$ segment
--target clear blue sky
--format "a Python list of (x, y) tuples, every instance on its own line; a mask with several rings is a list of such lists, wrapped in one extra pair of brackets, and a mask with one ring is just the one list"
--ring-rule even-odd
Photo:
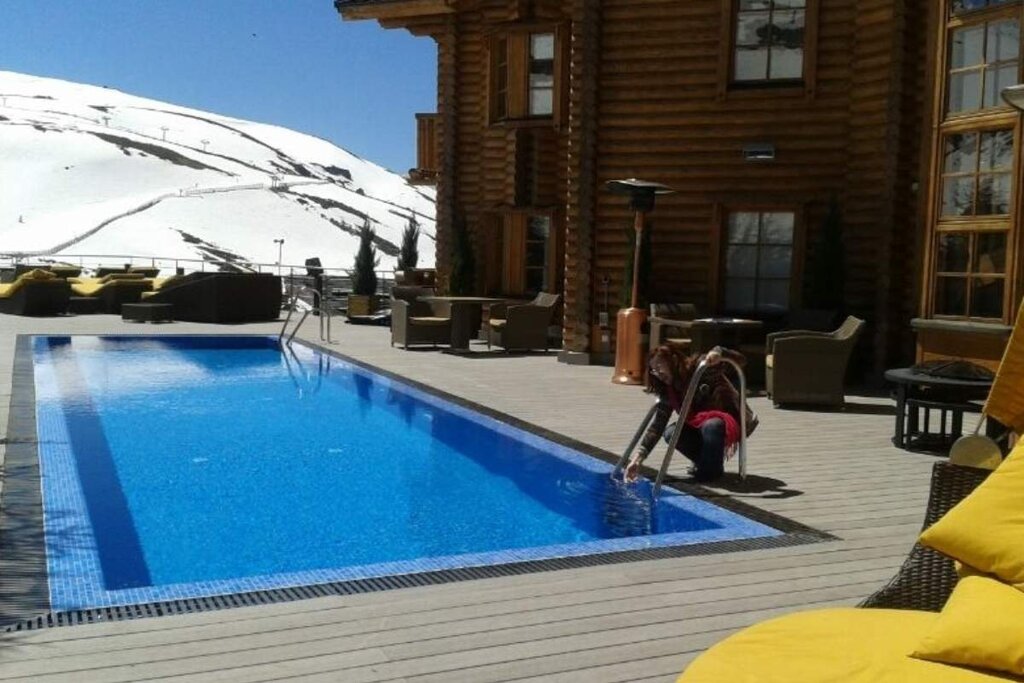
[(373, 21), (342, 22), (331, 0), (0, 0), (0, 69), (115, 88), (128, 93), (231, 116), (280, 125), (321, 137), (402, 174), (415, 164), (415, 113), (436, 110), (436, 47), (431, 39), (414, 37), (402, 30), (385, 30)]

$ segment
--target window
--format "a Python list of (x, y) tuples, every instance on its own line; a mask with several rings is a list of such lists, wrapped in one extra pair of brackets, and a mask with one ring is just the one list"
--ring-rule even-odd
[(532, 294), (544, 291), (552, 291), (549, 287), (551, 218), (547, 216), (533, 216), (528, 219), (526, 239), (525, 278), (526, 292)]
[(795, 212), (781, 212), (737, 211), (729, 214), (727, 224), (727, 239), (725, 261), (725, 310), (732, 312), (747, 312), (770, 313), (787, 311), (790, 305), (795, 229)]
[(738, 83), (785, 81), (797, 81), (804, 77), (805, 32), (808, 0), (738, 0), (735, 28), (732, 81)]
[(944, 232), (938, 234), (935, 300), (934, 310), (936, 315), (943, 316), (1002, 319), (1004, 315), (1004, 302), (1006, 287), (1006, 257), (1007, 235), (1005, 231), (987, 232)]
[(490, 109), (492, 121), (528, 119), (551, 119), (556, 111), (558, 89), (557, 68), (557, 37), (554, 31), (512, 33), (494, 38), (491, 45), (491, 98)]
[(952, 13), (956, 15), (977, 10), (1009, 3), (1017, 1), (1015, 0), (952, 0)]
[(554, 93), (554, 34), (549, 34), (530, 34), (529, 75), (529, 103), (528, 112), (530, 116), (549, 116), (553, 115)]
[(947, 109), (950, 114), (958, 114), (1002, 106), (1000, 95), (1002, 88), (1019, 83), (1019, 23), (1016, 18), (998, 21), (986, 22), (955, 29), (951, 33)]
[(944, 149), (944, 165), (942, 175), (942, 217), (962, 216), (1005, 215), (1010, 213), (1013, 154), (1013, 130), (997, 130), (994, 131), (958, 133), (946, 135)]

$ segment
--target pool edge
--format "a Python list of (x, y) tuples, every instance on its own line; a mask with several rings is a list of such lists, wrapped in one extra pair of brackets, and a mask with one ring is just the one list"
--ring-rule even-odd
[[(50, 612), (36, 428), (32, 339), (38, 335), (18, 335), (15, 352), (15, 380), (12, 384), (10, 424), (17, 422), (22, 431), (31, 422), (31, 437), (19, 445), (19, 457), (27, 459), (18, 469), (24, 484), (31, 488), (33, 473), (36, 499), (36, 535), (27, 534), (39, 545), (34, 550), (41, 558), (41, 571), (30, 578), (45, 587), (43, 601), (33, 603), (22, 590), (16, 594), (25, 607), (9, 614), (0, 609), (0, 629), (7, 632), (178, 614), (293, 601), (333, 595), (347, 595), (471, 580), (651, 560), (793, 546), (836, 540), (837, 537), (687, 481), (669, 478), (666, 486), (780, 531), (781, 535), (667, 547), (597, 553), (589, 555), (513, 562), (493, 565), (428, 571), (184, 599), (56, 612)], [(614, 465), (618, 457), (607, 451), (340, 353), (336, 350), (297, 339), (304, 346), (370, 372), (588, 456)], [(154, 335), (98, 335), (59, 335), (57, 336), (140, 337), (191, 336), (269, 338), (266, 334)], [(10, 516), (5, 505), (0, 521), (0, 558), (9, 556), (4, 545), (6, 534), (1, 533)], [(5, 594), (10, 590), (0, 578), (0, 608)], [(657, 472), (645, 467), (645, 476), (654, 477)], [(0, 573), (5, 567), (0, 559)]]

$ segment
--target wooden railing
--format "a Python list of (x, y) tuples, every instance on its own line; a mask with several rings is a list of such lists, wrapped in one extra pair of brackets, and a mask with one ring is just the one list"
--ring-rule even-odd
[(417, 127), (417, 166), (410, 171), (410, 177), (414, 182), (429, 183), (436, 182), (439, 170), (439, 154), (437, 128), (439, 116), (435, 113), (416, 113)]

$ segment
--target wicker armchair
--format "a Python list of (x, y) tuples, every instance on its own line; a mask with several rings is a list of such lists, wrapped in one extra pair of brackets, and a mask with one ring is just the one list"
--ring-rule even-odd
[[(941, 611), (958, 580), (952, 560), (920, 544), (916, 543), (895, 577), (885, 586), (858, 605), (865, 608), (912, 609), (937, 612)], [(991, 472), (987, 470), (956, 465), (946, 462), (936, 462), (933, 467), (930, 496), (922, 530), (928, 528), (982, 483)]]
[(766, 341), (765, 383), (767, 393), (775, 405), (788, 403), (799, 404), (817, 404), (841, 406), (845, 403), (844, 381), (848, 363), (857, 340), (864, 326), (864, 321), (850, 315), (838, 329), (832, 332), (817, 332), (805, 330), (792, 330), (768, 334)]
[(651, 349), (664, 344), (671, 344), (689, 348), (692, 344), (692, 321), (697, 318), (698, 313), (695, 305), (687, 303), (677, 303), (657, 304), (651, 303), (650, 308), (650, 345)]
[(495, 344), (507, 350), (519, 349), (524, 350), (543, 348), (546, 352), (550, 346), (548, 332), (556, 307), (560, 299), (560, 295), (541, 292), (532, 302), (524, 304), (503, 305), (498, 304), (491, 307), (487, 328), (488, 349)]
[(412, 344), (430, 344), (434, 346), (451, 343), (452, 328), (449, 305), (443, 302), (426, 302), (418, 298), (431, 294), (433, 290), (417, 287), (395, 286), (391, 294), (391, 345), (400, 344), (406, 349)]

